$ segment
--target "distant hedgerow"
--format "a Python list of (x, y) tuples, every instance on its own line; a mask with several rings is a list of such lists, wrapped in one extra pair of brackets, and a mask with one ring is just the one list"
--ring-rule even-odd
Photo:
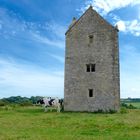
[(137, 109), (137, 107), (136, 107), (131, 104), (129, 104), (129, 105), (125, 103), (121, 103), (121, 107), (124, 107), (128, 109)]

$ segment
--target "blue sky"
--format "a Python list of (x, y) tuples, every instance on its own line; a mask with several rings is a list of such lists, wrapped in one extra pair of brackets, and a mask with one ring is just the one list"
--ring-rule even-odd
[(82, 13), (91, 5), (97, 11), (107, 20), (113, 25), (117, 25), (120, 31), (119, 34), (120, 63), (121, 95), (122, 98), (133, 97), (140, 97), (140, 34), (140, 0), (77, 0), (19, 0), (0, 0), (0, 98), (19, 95), (28, 97), (40, 95), (43, 96), (54, 96), (63, 97), (64, 83), (64, 67), (65, 45), (65, 33), (73, 17), (79, 18)]

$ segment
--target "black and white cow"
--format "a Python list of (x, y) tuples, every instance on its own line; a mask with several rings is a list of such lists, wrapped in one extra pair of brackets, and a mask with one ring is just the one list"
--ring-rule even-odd
[(57, 112), (60, 112), (62, 107), (63, 102), (62, 98), (60, 101), (58, 98), (44, 97), (44, 98), (37, 101), (37, 104), (40, 104), (44, 106), (45, 110), (46, 113), (48, 111), (48, 107), (53, 107), (57, 109)]

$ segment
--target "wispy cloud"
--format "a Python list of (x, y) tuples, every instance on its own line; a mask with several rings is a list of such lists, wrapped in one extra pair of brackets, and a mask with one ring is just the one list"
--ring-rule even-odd
[[(7, 10), (8, 9), (0, 8), (0, 34), (5, 37), (8, 38), (10, 38), (23, 39), (23, 41), (28, 40), (36, 42), (35, 41), (42, 43), (45, 43), (46, 45), (50, 45), (62, 48), (64, 48), (64, 35), (66, 28), (64, 26), (53, 23), (54, 24), (50, 23), (43, 22), (45, 23), (33, 22), (29, 22), (22, 19), (18, 19), (15, 13), (12, 12)], [(46, 32), (50, 32), (50, 33), (51, 38), (53, 35), (53, 39), (52, 37), (50, 40), (47, 36), (49, 36), (50, 35), (45, 34), (46, 35), (40, 34), (40, 32), (44, 33)]]
[[(23, 19), (19, 19), (17, 15), (9, 10), (4, 8), (0, 8), (0, 46), (1, 50), (0, 51), (1, 55), (5, 55), (7, 54), (12, 56), (10, 57), (15, 57), (15, 59), (19, 59), (19, 57), (22, 59), (29, 59), (26, 61), (32, 61), (37, 62), (44, 63), (45, 66), (47, 61), (45, 62), (44, 59), (48, 60), (51, 59), (55, 59), (57, 58), (53, 56), (59, 56), (58, 51), (56, 50), (60, 49), (61, 53), (62, 54), (63, 54), (64, 48), (64, 38), (65, 26), (60, 25), (50, 22), (51, 23), (47, 22), (42, 23), (38, 22), (30, 22), (26, 21)], [(38, 54), (38, 57), (35, 56)], [(59, 61), (60, 63), (60, 59), (59, 57)], [(50, 55), (48, 54), (53, 53)]]
[(64, 64), (64, 57), (52, 54), (50, 54), (51, 56), (52, 57)]
[(101, 1), (97, 0), (90, 0), (86, 2), (84, 8), (83, 6), (81, 10), (83, 11), (89, 7), (89, 5), (92, 5), (93, 6), (95, 10), (97, 10), (100, 14), (105, 15), (114, 10), (117, 9), (123, 8), (130, 5), (133, 6), (140, 4), (140, 1), (138, 0), (112, 0), (114, 1), (110, 0), (99, 0)]
[(114, 1), (110, 0), (90, 0), (85, 3), (85, 6), (82, 7), (81, 10), (84, 11), (90, 6), (88, 5), (92, 5), (94, 9), (100, 13), (101, 15), (105, 16), (107, 15), (114, 19), (114, 25), (118, 25), (119, 30), (126, 33), (130, 33), (134, 35), (135, 36), (140, 36), (140, 22), (139, 17), (136, 19), (126, 21), (121, 19), (118, 15), (116, 15), (113, 13), (111, 13), (115, 10), (127, 7), (128, 6), (132, 6), (130, 7), (138, 6), (138, 4), (140, 8), (140, 0), (112, 0)]
[[(18, 64), (13, 61), (10, 60), (0, 59), (0, 68), (1, 66), (0, 73), (1, 73), (0, 78), (0, 86), (1, 92), (0, 97), (16, 95), (28, 96), (33, 95), (56, 96), (63, 97), (63, 75), (59, 73), (64, 73), (59, 71), (54, 71), (52, 72), (48, 70), (37, 68), (39, 67), (34, 67), (27, 65)], [(7, 90), (4, 89), (7, 88)]]
[(51, 23), (46, 23), (45, 25), (45, 29), (49, 31), (54, 35), (56, 35), (56, 36), (60, 38), (58, 39), (64, 40), (65, 36), (65, 33), (67, 29), (67, 27), (63, 25), (59, 25), (53, 22)]
[(2, 37), (6, 37), (7, 39), (12, 37), (13, 38), (18, 38), (16, 39), (20, 38), (24, 40), (26, 39), (29, 40), (30, 38), (30, 32), (32, 31), (36, 31), (38, 28), (38, 24), (32, 22), (28, 22), (22, 19), (19, 19), (17, 14), (13, 12), (8, 10), (9, 9), (1, 8), (0, 9), (0, 22), (1, 28), (0, 32), (2, 36)]
[(40, 35), (32, 32), (31, 34), (33, 38), (31, 38), (35, 41), (48, 45), (57, 47), (62, 48), (64, 48), (64, 41), (56, 40), (51, 40), (46, 37)]
[(59, 25), (54, 23), (53, 26), (50, 26), (51, 21), (47, 23), (45, 22), (43, 23), (39, 22), (27, 21), (24, 19), (18, 17), (17, 13), (4, 8), (0, 8), (0, 71), (1, 75), (0, 76), (0, 97), (3, 97), (15, 95), (29, 96), (33, 95), (56, 96), (63, 97), (63, 68), (59, 68), (54, 68), (59, 64), (53, 63), (57, 60), (60, 64), (63, 67), (63, 61), (64, 42), (64, 38), (62, 35), (65, 29), (62, 25)]

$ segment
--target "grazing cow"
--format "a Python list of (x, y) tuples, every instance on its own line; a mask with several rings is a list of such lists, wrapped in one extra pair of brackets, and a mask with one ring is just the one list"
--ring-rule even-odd
[(63, 102), (62, 98), (60, 101), (58, 98), (44, 97), (44, 98), (37, 101), (37, 104), (42, 104), (44, 106), (45, 110), (46, 113), (48, 111), (48, 107), (53, 107), (57, 109), (57, 112), (60, 112)]

